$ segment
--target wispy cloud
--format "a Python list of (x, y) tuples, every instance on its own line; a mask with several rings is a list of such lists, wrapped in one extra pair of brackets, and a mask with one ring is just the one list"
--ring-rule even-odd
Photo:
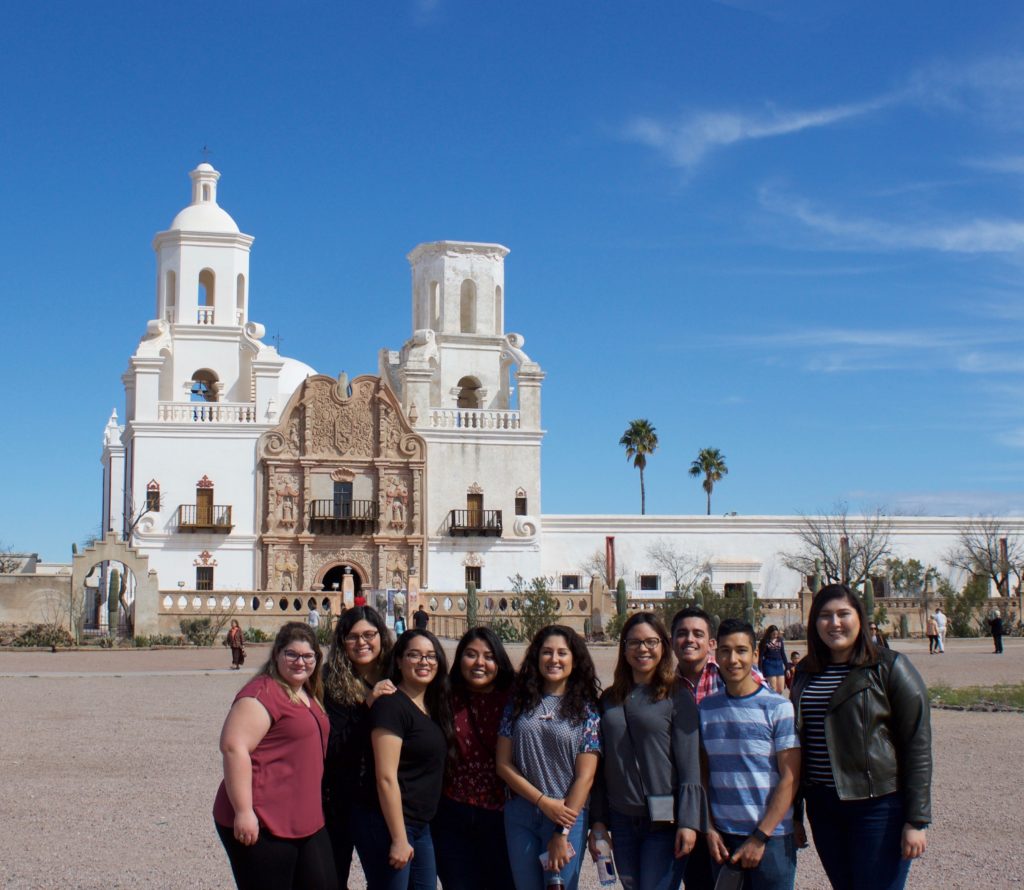
[(761, 140), (829, 126), (869, 114), (895, 102), (897, 95), (879, 97), (865, 102), (798, 111), (786, 111), (770, 107), (754, 112), (722, 111), (695, 112), (670, 121), (649, 117), (636, 117), (626, 126), (624, 134), (627, 139), (646, 145), (661, 152), (672, 165), (684, 169), (694, 169), (712, 151), (746, 141)]
[(897, 515), (958, 516), (973, 516), (984, 514), (1014, 516), (1024, 514), (1024, 491), (969, 491), (896, 492), (850, 492), (847, 499), (853, 504), (885, 504), (887, 510)]
[(955, 253), (980, 254), (1018, 254), (1024, 251), (1024, 221), (996, 217), (944, 222), (922, 221), (895, 223), (864, 217), (846, 217), (818, 207), (808, 200), (783, 194), (773, 188), (763, 186), (759, 193), (761, 205), (769, 211), (792, 218), (805, 226), (833, 239), (834, 246), (857, 248), (871, 247), (889, 250), (919, 249)]
[(970, 168), (987, 172), (1015, 174), (1024, 174), (1024, 156), (999, 156), (987, 158), (970, 158), (963, 161), (963, 165)]

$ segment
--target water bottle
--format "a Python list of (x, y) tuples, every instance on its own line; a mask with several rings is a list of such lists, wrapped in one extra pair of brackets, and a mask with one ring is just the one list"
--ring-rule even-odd
[(595, 846), (598, 852), (598, 856), (596, 860), (596, 866), (599, 883), (603, 886), (610, 886), (616, 884), (616, 873), (612, 857), (611, 845), (607, 833), (599, 830), (595, 835)]
[(559, 873), (550, 871), (545, 873), (546, 882), (545, 885), (545, 890), (565, 890), (565, 885), (563, 880)]

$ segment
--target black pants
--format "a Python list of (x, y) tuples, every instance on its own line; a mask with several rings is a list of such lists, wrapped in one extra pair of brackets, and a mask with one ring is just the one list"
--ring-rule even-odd
[(256, 844), (245, 847), (234, 838), (233, 829), (216, 824), (216, 828), (229, 859), (238, 890), (337, 890), (337, 879), (327, 831), (322, 829), (310, 837), (298, 839), (277, 838), (261, 826)]
[(503, 813), (455, 801), (443, 796), (431, 827), (438, 873), (443, 890), (514, 890), (514, 886), (506, 841)]
[(994, 654), (1003, 654), (1003, 634), (997, 634), (999, 635), (993, 634), (994, 648)]
[(712, 890), (715, 884), (712, 867), (712, 860), (705, 835), (698, 834), (696, 844), (687, 859), (684, 881), (684, 890)]
[(348, 799), (340, 800), (341, 794), (334, 794), (325, 802), (326, 827), (330, 840), (339, 888), (347, 890), (348, 882), (353, 858), (354, 846), (352, 831), (352, 806)]

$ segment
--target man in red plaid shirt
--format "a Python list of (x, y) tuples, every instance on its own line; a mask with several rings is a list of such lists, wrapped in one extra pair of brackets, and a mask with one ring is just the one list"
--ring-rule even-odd
[[(677, 676), (680, 682), (693, 693), (698, 704), (707, 696), (725, 687), (714, 657), (715, 639), (713, 635), (711, 617), (702, 609), (692, 605), (677, 612), (673, 618), (671, 632), (673, 650), (677, 660)], [(710, 854), (705, 839), (701, 838), (694, 847), (687, 860), (684, 882), (686, 890), (713, 890), (714, 885)], [(761, 685), (768, 685), (755, 667), (751, 674)]]

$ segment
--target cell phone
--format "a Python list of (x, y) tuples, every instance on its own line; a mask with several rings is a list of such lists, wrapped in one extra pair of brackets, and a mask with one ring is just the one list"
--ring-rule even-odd
[(742, 890), (744, 883), (744, 871), (737, 866), (726, 863), (722, 867), (715, 885), (714, 890)]
[[(538, 858), (543, 869), (547, 871), (549, 867), (549, 853), (545, 850)], [(568, 843), (570, 858), (575, 858), (576, 852), (571, 843)]]

